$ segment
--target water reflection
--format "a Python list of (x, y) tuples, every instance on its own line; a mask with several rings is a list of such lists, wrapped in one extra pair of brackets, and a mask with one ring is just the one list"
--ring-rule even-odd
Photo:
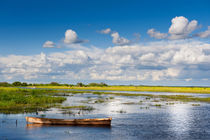
[(188, 134), (190, 130), (190, 128), (192, 123), (191, 123), (193, 118), (192, 118), (193, 116), (191, 115), (192, 111), (192, 106), (188, 104), (177, 104), (175, 105), (170, 107), (169, 110), (169, 115), (170, 115), (169, 119), (171, 124), (170, 125), (171, 130), (175, 133), (177, 134), (175, 135)]
[(63, 127), (92, 127), (95, 128), (93, 127), (109, 128), (110, 130), (111, 126), (112, 125), (55, 125), (41, 124), (26, 124), (26, 129), (28, 130), (40, 128), (45, 127), (58, 127), (56, 128)]

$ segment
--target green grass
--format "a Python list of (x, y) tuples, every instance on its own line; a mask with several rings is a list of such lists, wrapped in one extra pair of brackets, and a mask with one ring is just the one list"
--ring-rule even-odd
[(23, 89), (13, 88), (0, 88), (0, 113), (9, 114), (26, 113), (30, 113), (43, 110), (46, 110), (47, 108), (54, 107), (58, 104), (61, 103), (65, 100), (67, 100), (63, 97), (56, 97), (52, 95), (54, 94), (48, 94), (48, 91), (40, 90)]
[(37, 88), (42, 88), (59, 89), (68, 89), (85, 90), (106, 90), (123, 91), (141, 91), (158, 92), (173, 92), (190, 93), (210, 93), (210, 87), (176, 87), (158, 86), (116, 86), (98, 87), (79, 87), (75, 86), (71, 87), (67, 86), (37, 86)]
[[(61, 107), (58, 107), (64, 111), (62, 112), (68, 112), (70, 110), (74, 109), (79, 110), (86, 111), (90, 111), (94, 110), (94, 108), (90, 106), (65, 106)], [(66, 113), (68, 114), (70, 113)], [(70, 111), (70, 112), (71, 112), (72, 111)]]

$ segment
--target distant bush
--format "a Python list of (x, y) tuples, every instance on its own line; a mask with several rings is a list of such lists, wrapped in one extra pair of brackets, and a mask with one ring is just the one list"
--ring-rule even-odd
[(27, 86), (29, 85), (25, 82), (24, 82), (20, 85), (23, 86)]
[(60, 84), (56, 82), (52, 82), (48, 85), (55, 86), (60, 86)]
[(79, 84), (78, 82), (76, 86), (80, 87), (84, 87), (86, 85), (80, 82)]
[(14, 86), (22, 86), (22, 83), (18, 81), (16, 81), (11, 84)]
[(8, 87), (12, 86), (10, 83), (6, 82), (0, 82), (0, 87)]
[(105, 83), (101, 82), (102, 83), (89, 83), (88, 86), (92, 86), (95, 87), (93, 86), (98, 87), (102, 87), (109, 86)]
[(11, 84), (14, 86), (24, 86), (24, 87), (29, 85), (25, 82), (22, 83), (18, 81), (16, 81)]

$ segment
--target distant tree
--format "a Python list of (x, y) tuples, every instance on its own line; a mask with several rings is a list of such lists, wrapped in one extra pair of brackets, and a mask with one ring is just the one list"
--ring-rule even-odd
[(84, 84), (80, 82), (81, 83), (77, 83), (77, 86), (80, 87), (86, 86)]
[(0, 82), (0, 87), (6, 87), (13, 86), (9, 83), (5, 82)]
[(71, 87), (75, 86), (73, 84), (69, 84), (70, 88)]
[(24, 82), (20, 85), (23, 86), (27, 86), (29, 85), (25, 82)]
[(102, 82), (100, 83), (89, 83), (88, 86), (95, 86), (99, 87), (108, 86), (108, 85)]
[(22, 86), (22, 83), (18, 81), (16, 81), (11, 84), (14, 86)]
[(100, 85), (103, 86), (109, 86), (105, 83), (101, 82)]
[(56, 82), (51, 82), (50, 85), (55, 86), (60, 86), (60, 84)]

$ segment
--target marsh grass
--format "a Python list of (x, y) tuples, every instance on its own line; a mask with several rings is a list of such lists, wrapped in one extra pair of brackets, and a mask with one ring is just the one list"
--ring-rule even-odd
[(68, 110), (64, 110), (63, 109), (62, 114), (68, 114), (69, 115), (74, 114), (72, 111)]
[(149, 107), (147, 106), (145, 107), (140, 107), (140, 109), (149, 109)]
[(176, 103), (171, 102), (170, 103), (166, 103), (166, 105), (174, 105)]
[(94, 110), (94, 108), (90, 106), (62, 106), (64, 107), (59, 107), (59, 108), (64, 110), (69, 109), (74, 109), (85, 110), (89, 111)]
[(122, 109), (116, 112), (120, 113), (126, 113), (126, 111)]
[(161, 109), (162, 105), (160, 104), (156, 104), (152, 106), (160, 107)]
[(104, 103), (106, 100), (102, 98), (100, 98), (94, 101), (96, 102), (93, 103)]
[(63, 86), (37, 86), (37, 88), (43, 88), (60, 89), (67, 89), (84, 90), (105, 90), (122, 91), (140, 91), (157, 92), (168, 92), (191, 93), (210, 93), (210, 87), (176, 87), (158, 86), (115, 86), (97, 87), (79, 87), (75, 86), (71, 87)]
[(200, 104), (192, 104), (192, 106), (200, 106)]
[(79, 109), (87, 107), (85, 106), (62, 106), (64, 107), (60, 107), (60, 109)]
[(26, 113), (30, 113), (39, 111), (43, 111), (51, 107), (53, 107), (60, 103), (61, 103), (65, 100), (67, 100), (63, 97), (54, 97), (53, 95), (47, 94), (46, 93), (48, 92), (41, 90), (32, 90), (26, 89), (8, 88), (0, 88), (0, 113), (9, 114)]

